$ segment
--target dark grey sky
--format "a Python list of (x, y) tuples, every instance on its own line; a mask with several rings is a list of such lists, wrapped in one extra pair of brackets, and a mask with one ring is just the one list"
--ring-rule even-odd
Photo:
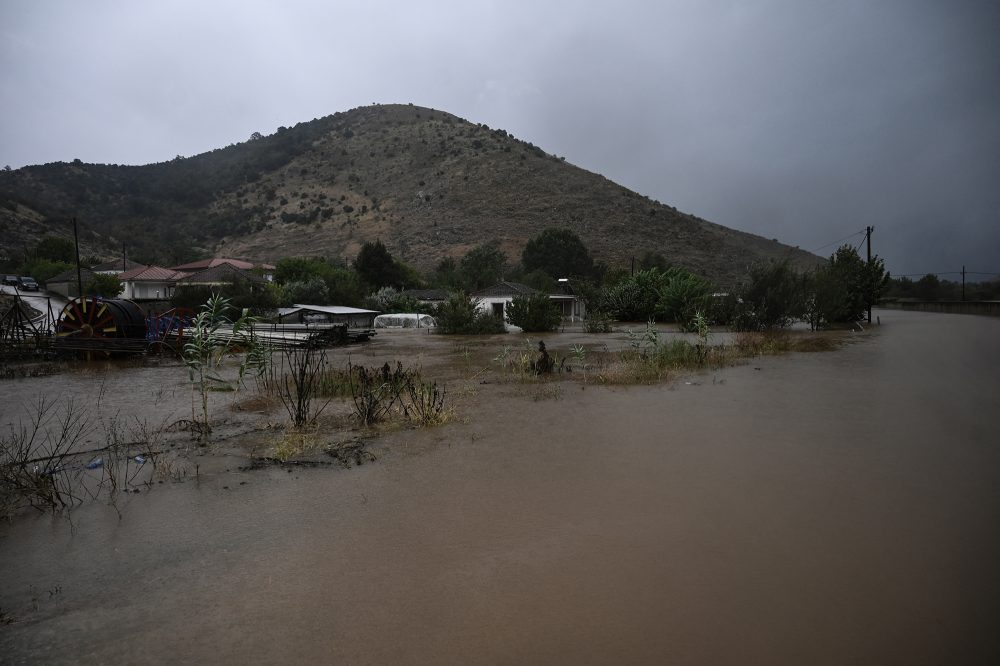
[(724, 225), (814, 250), (872, 225), (875, 250), (895, 274), (968, 270), (1000, 272), (1000, 3), (987, 0), (683, 1), (597, 3), (558, 1), (333, 2), (75, 1), (5, 0), (0, 6), (0, 164), (15, 166), (78, 158), (88, 162), (140, 164), (203, 152), (287, 125), (373, 102), (414, 102), (503, 129), (653, 198)]

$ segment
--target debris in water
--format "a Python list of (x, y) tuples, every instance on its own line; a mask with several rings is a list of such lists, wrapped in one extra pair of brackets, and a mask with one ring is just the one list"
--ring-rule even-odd
[(97, 457), (85, 466), (87, 470), (88, 469), (95, 469), (103, 466), (103, 458)]

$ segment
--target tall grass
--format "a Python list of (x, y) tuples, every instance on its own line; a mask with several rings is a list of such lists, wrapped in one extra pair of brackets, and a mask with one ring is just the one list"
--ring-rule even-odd
[[(787, 332), (739, 333), (732, 344), (709, 345), (711, 333), (697, 315), (694, 319), (698, 340), (694, 343), (684, 339), (665, 339), (651, 323), (639, 331), (628, 330), (628, 347), (617, 352), (584, 349), (579, 345), (572, 346), (565, 357), (576, 361), (569, 367), (583, 371), (576, 375), (581, 381), (605, 384), (652, 384), (671, 380), (681, 374), (708, 368), (716, 368), (738, 364), (751, 357), (796, 352), (830, 351), (838, 347), (838, 338), (820, 334), (803, 335)], [(503, 377), (522, 382), (534, 380), (536, 376), (530, 372), (531, 353), (529, 344), (523, 350), (505, 346), (494, 359)]]

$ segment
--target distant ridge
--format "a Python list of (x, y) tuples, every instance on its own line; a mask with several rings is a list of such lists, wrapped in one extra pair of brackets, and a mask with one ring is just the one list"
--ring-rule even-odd
[(645, 197), (574, 165), (500, 129), (474, 124), (442, 111), (402, 104), (367, 106), (321, 118), (200, 155), (143, 166), (54, 163), (0, 172), (0, 251), (12, 257), (46, 233), (68, 234), (68, 218), (79, 217), (86, 245), (109, 259), (126, 244), (130, 258), (170, 266), (208, 255), (223, 255), (273, 263), (283, 256), (325, 256), (344, 262), (352, 260), (363, 242), (381, 239), (396, 256), (426, 271), (447, 256), (459, 257), (478, 244), (495, 238), (513, 262), (518, 259), (526, 241), (548, 227), (571, 227), (583, 240), (597, 260), (620, 267), (648, 252), (661, 252), (671, 263), (691, 269), (725, 286), (738, 280), (753, 262), (783, 257), (802, 267), (816, 265), (819, 257), (768, 239), (723, 227)]

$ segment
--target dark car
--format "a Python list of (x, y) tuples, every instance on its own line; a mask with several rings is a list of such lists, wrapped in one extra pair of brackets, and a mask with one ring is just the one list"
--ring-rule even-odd
[(31, 277), (21, 276), (18, 281), (18, 289), (25, 291), (39, 291), (39, 286), (37, 282)]
[(19, 280), (18, 276), (14, 275), (3, 275), (2, 281), (4, 285), (12, 286), (16, 286), (19, 284)]

